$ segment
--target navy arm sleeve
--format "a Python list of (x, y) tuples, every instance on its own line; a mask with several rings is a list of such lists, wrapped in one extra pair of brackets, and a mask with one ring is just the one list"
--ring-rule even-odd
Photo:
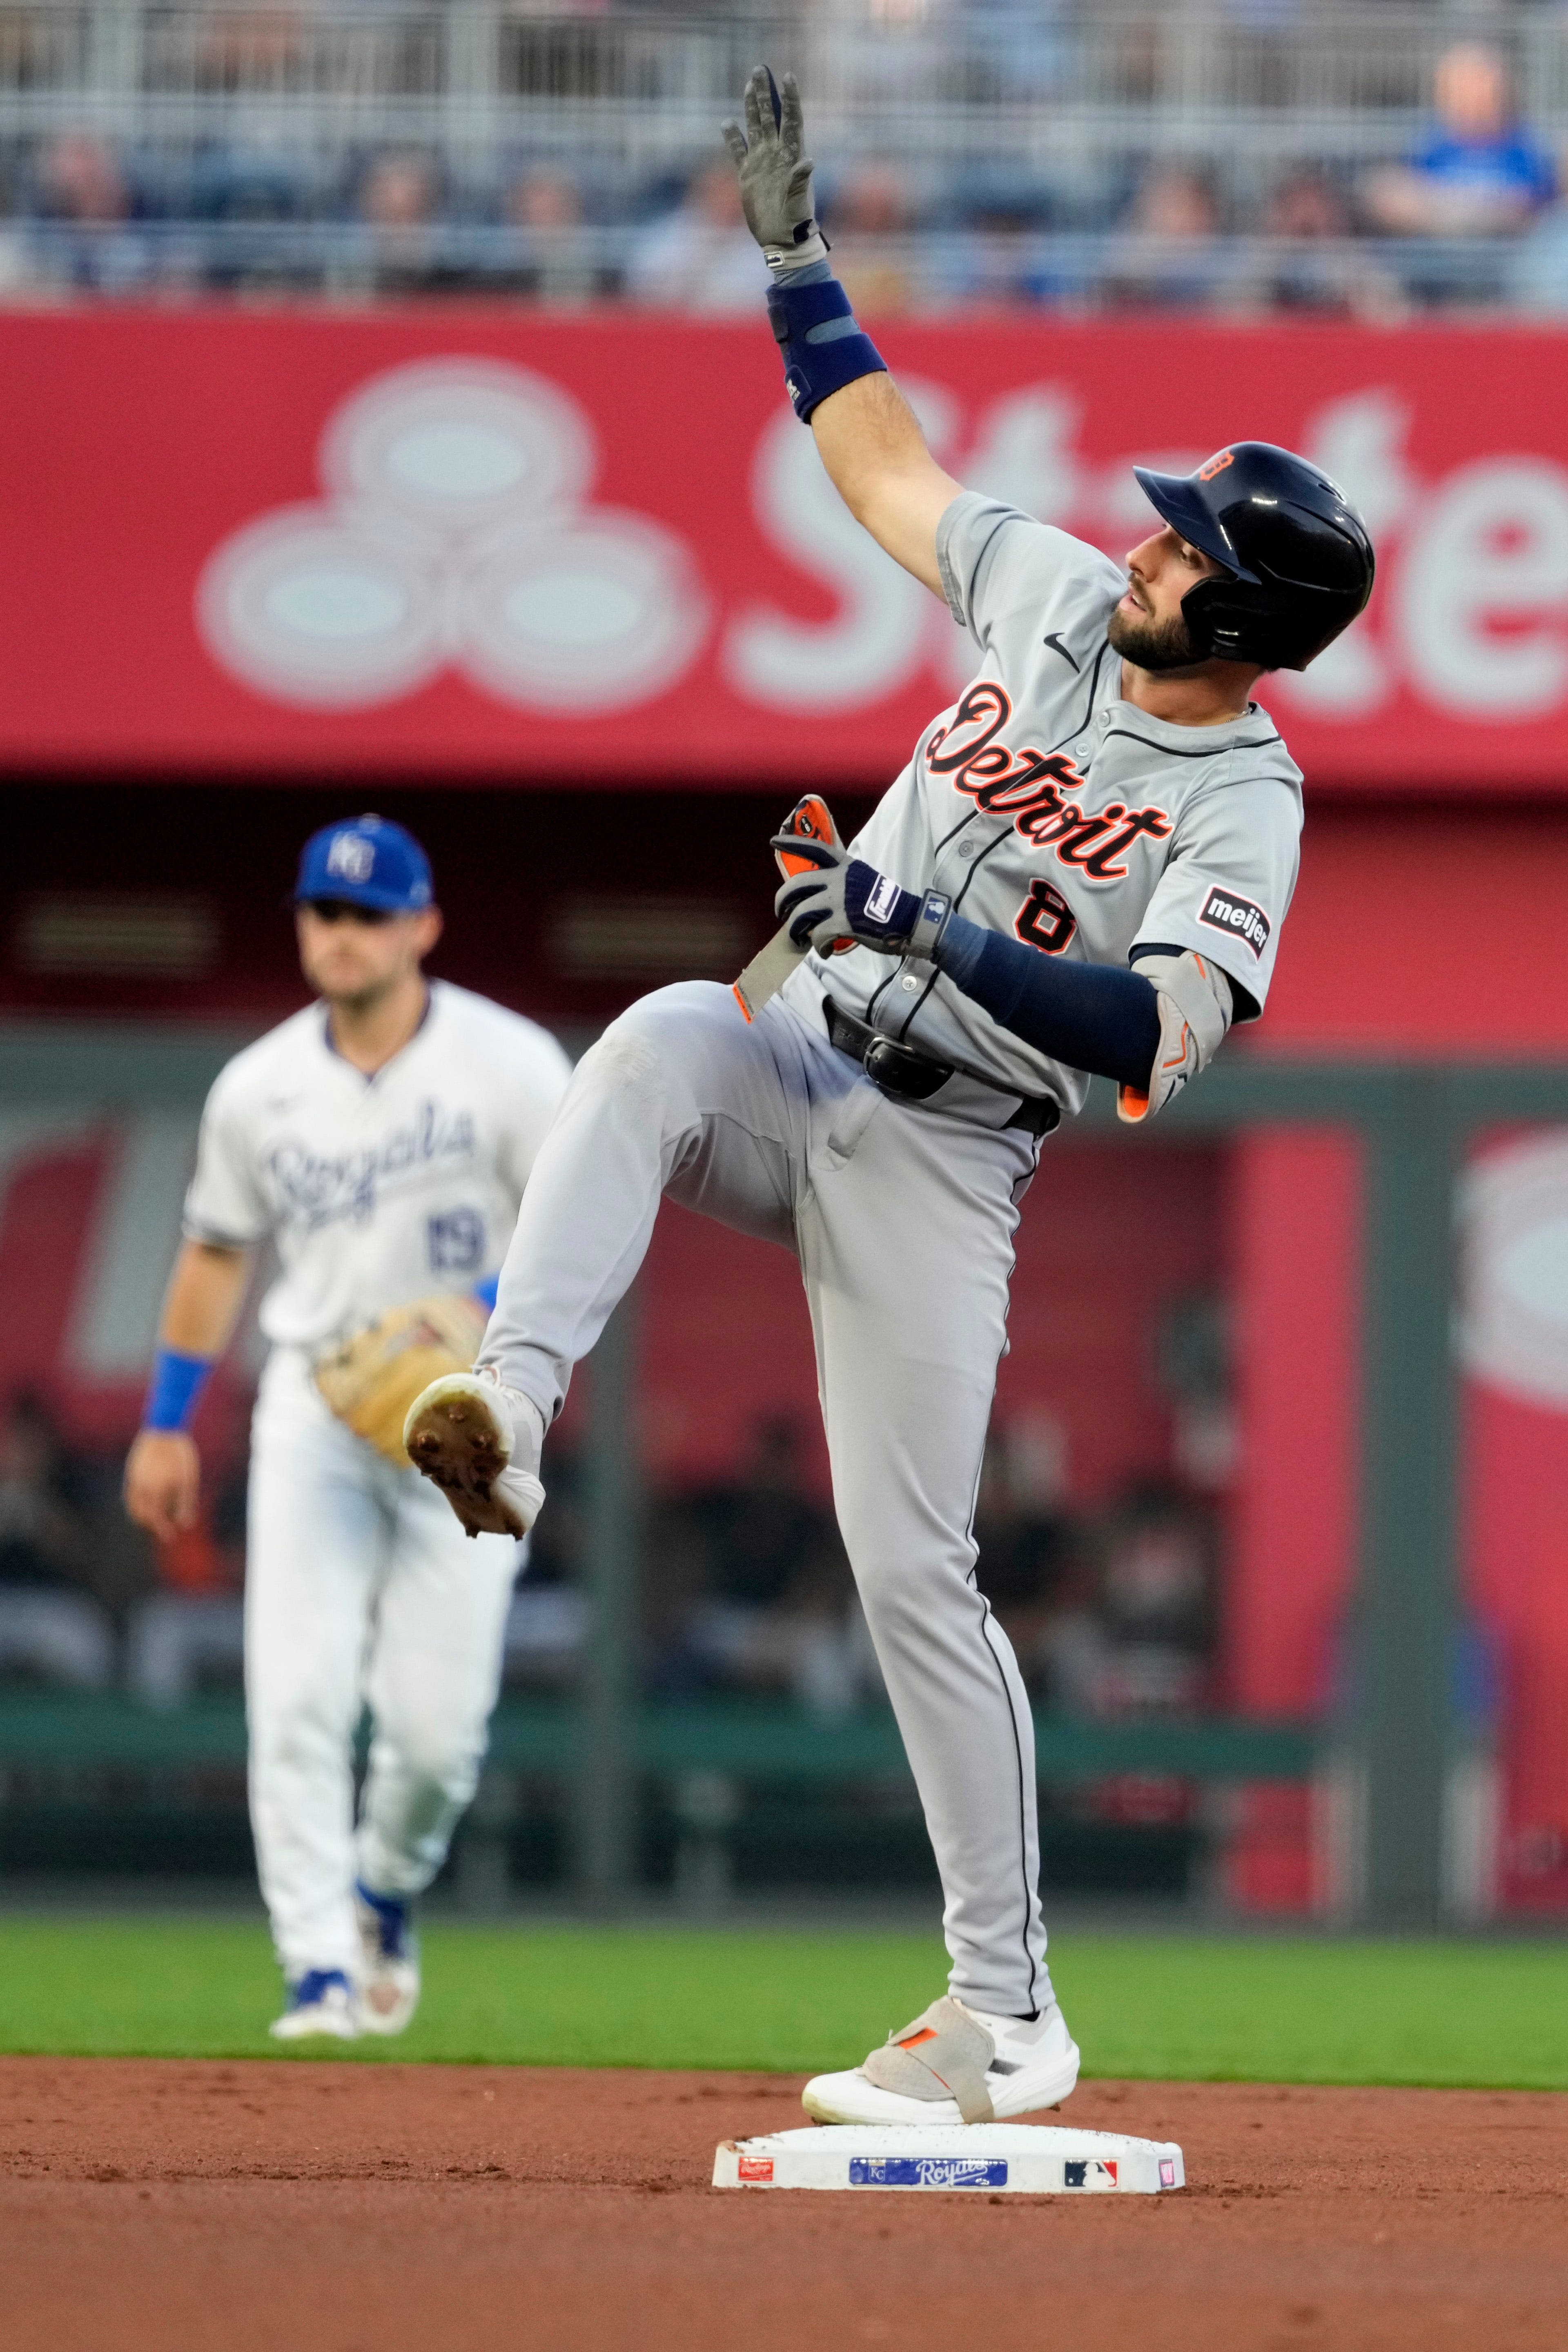
[(1154, 985), (1132, 970), (1064, 961), (954, 915), (949, 917), (937, 943), (935, 961), (939, 970), (1002, 1026), (1054, 1060), (1141, 1090), (1147, 1088), (1160, 1039), (1158, 1001)]

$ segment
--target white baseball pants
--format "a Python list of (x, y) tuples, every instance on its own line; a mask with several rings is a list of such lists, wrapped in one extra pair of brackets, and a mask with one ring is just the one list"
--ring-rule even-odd
[[(477, 1782), (500, 1679), (503, 1633), (520, 1549), (506, 1538), (467, 1538), (441, 1493), (412, 1470), (398, 1471), (331, 1415), (313, 1387), (302, 1351), (277, 1349), (267, 1365), (254, 1419), (249, 1491), (245, 1643), (251, 1816), (262, 1889), (280, 1963), (290, 1980), (315, 1968), (354, 1972), (360, 1956), (352, 1891), (356, 1875), (379, 1894), (411, 1896), (432, 1880)], [(363, 1705), (369, 1703), (374, 1734), (356, 1829), (352, 1747)]]
[(481, 1357), (551, 1417), (646, 1253), (661, 1194), (798, 1255), (809, 1304), (837, 1515), (875, 1647), (916, 1780), (943, 1885), (952, 1990), (983, 2010), (1026, 2016), (1051, 1999), (1038, 1901), (1035, 1768), (1030, 1711), (1010, 1645), (976, 1587), (971, 1521), (1005, 1319), (1018, 1202), (1034, 1170), (1037, 1146), (1025, 1131), (998, 1125), (1016, 1105), (964, 1078), (950, 1081), (935, 1108), (893, 1101), (828, 1043), (816, 988), (805, 971), (748, 1025), (731, 990), (700, 982), (663, 989), (629, 1009), (583, 1059), (532, 1170)]

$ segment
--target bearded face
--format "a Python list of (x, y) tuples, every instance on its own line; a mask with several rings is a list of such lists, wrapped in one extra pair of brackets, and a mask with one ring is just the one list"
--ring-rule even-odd
[(1152, 673), (1173, 672), (1199, 666), (1203, 659), (1181, 611), (1161, 622), (1151, 615), (1136, 617), (1118, 606), (1111, 615), (1107, 635), (1112, 650), (1140, 669)]

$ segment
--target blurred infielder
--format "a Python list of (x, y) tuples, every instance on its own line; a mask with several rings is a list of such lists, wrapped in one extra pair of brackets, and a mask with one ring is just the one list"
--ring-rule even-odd
[[(144, 1422), (126, 1465), (127, 1507), (161, 1538), (195, 1518), (199, 1463), (186, 1427), (204, 1379), (232, 1332), (254, 1249), (271, 1239), (280, 1264), (260, 1314), (270, 1349), (256, 1406), (250, 1472), (245, 1638), (252, 1819), (262, 1887), (289, 1991), (278, 2037), (401, 2032), (414, 2013), (420, 1983), (408, 1904), (433, 1878), (475, 1785), (499, 1684), (504, 1624), (519, 1556), (513, 1539), (468, 1546), (444, 1504), (410, 1469), (401, 1436), (407, 1404), (436, 1373), (471, 1363), (525, 1183), (570, 1075), (566, 1056), (547, 1032), (485, 999), (421, 974), (442, 927), (423, 849), (400, 825), (368, 815), (320, 832), (304, 847), (295, 896), (300, 964), (319, 1000), (251, 1045), (222, 1070), (208, 1097)], [(357, 1830), (353, 1819), (353, 1739), (364, 1701), (374, 1727)]]
[(1005, 1321), (1016, 1221), (1045, 1136), (1084, 1101), (1089, 1072), (1116, 1081), (1123, 1117), (1148, 1120), (1210, 1061), (1232, 1023), (1261, 1013), (1297, 869), (1301, 776), (1250, 690), (1262, 669), (1303, 667), (1363, 610), (1373, 583), (1372, 546), (1340, 489), (1313, 467), (1277, 447), (1237, 442), (1187, 478), (1139, 473), (1159, 521), (1125, 566), (944, 475), (826, 264), (793, 82), (779, 104), (764, 69), (747, 89), (745, 131), (727, 126), (750, 221), (774, 278), (768, 304), (791, 397), (847, 505), (885, 550), (946, 601), (979, 648), (974, 682), (929, 729), (859, 839), (845, 851), (819, 803), (805, 803), (778, 840), (784, 931), (731, 990), (697, 982), (659, 990), (623, 1015), (581, 1064), (534, 1170), (476, 1374), (437, 1381), (409, 1416), (409, 1450), (470, 1528), (526, 1528), (541, 1507), (540, 1445), (568, 1381), (644, 1255), (661, 1194), (798, 1253), (812, 1315), (837, 1511), (873, 1639), (914, 1771), (943, 1884), (952, 1990), (857, 2069), (810, 2084), (806, 2109), (824, 2122), (948, 2122), (1014, 2116), (1057, 2102), (1075, 2086), (1079, 2056), (1051, 1991), (1039, 1906), (1032, 1718), (1010, 1647), (977, 1587), (971, 1518)]

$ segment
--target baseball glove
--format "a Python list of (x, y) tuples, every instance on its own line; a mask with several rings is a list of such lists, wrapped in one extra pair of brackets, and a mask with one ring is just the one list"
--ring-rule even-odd
[(393, 1309), (318, 1360), (313, 1370), (317, 1387), (334, 1415), (399, 1468), (411, 1466), (402, 1438), (405, 1421), (413, 1401), (433, 1381), (450, 1373), (470, 1369), (488, 1319), (485, 1308), (472, 1297), (449, 1293), (433, 1295)]

